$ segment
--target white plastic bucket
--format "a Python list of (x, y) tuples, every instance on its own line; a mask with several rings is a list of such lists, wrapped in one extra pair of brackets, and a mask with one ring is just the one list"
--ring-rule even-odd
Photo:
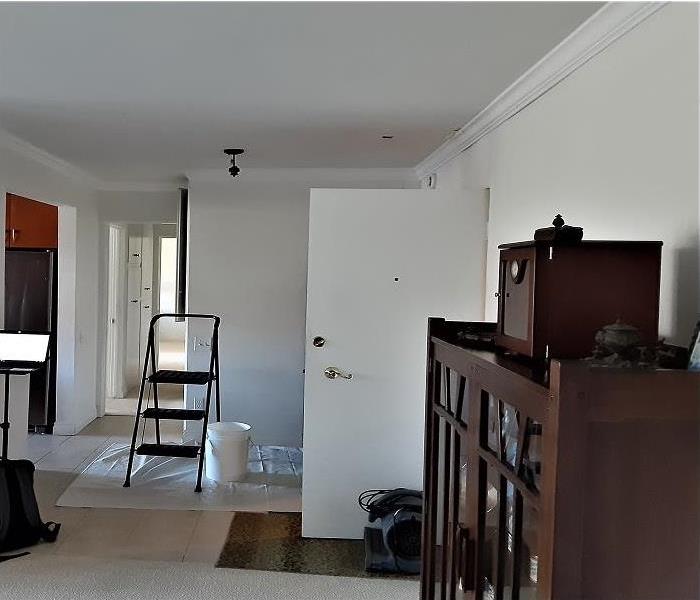
[(247, 471), (249, 442), (251, 426), (245, 423), (235, 422), (217, 422), (207, 426), (207, 438), (205, 448), (205, 472), (207, 477), (218, 482), (228, 482), (237, 481), (243, 478)]

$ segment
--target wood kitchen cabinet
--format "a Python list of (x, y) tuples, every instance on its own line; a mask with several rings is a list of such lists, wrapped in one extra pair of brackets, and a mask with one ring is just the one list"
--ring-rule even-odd
[(58, 207), (8, 193), (6, 198), (6, 247), (11, 248), (56, 249), (58, 245)]
[(429, 319), (421, 600), (688, 600), (700, 597), (700, 432), (700, 373), (681, 370), (608, 368), (580, 360), (554, 360), (536, 367), (488, 350), (475, 348), (468, 335), (472, 324)]

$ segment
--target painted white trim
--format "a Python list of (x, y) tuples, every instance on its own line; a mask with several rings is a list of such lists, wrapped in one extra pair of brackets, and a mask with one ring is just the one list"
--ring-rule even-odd
[(99, 181), (96, 190), (108, 192), (112, 191), (119, 192), (161, 192), (176, 191), (181, 188), (187, 186), (187, 179), (184, 177), (177, 177), (172, 179), (156, 181)]
[(40, 148), (13, 134), (4, 129), (0, 128), (0, 145), (5, 147), (25, 157), (35, 161), (63, 175), (72, 180), (82, 184), (95, 191), (153, 192), (173, 191), (178, 189), (187, 183), (186, 177), (176, 177), (167, 180), (153, 181), (104, 181), (88, 172), (53, 154)]
[[(186, 175), (166, 180), (154, 181), (104, 181), (52, 154), (43, 150), (0, 128), (0, 143), (18, 153), (50, 168), (97, 191), (142, 192), (151, 192), (174, 191), (187, 186), (190, 181), (228, 184), (232, 181), (224, 163), (221, 168), (193, 170)], [(399, 180), (412, 187), (418, 183), (414, 169), (409, 167), (399, 168), (302, 168), (244, 168), (235, 181), (262, 183), (276, 182), (305, 183), (316, 186), (323, 186), (327, 181), (330, 186), (337, 180), (366, 182), (368, 186), (376, 181)]]
[(421, 179), (431, 174), (540, 97), (587, 62), (664, 6), (666, 2), (633, 3), (621, 2), (608, 2), (520, 77), (463, 127), (415, 167), (416, 174)]
[(188, 182), (203, 182), (229, 184), (234, 182), (261, 183), (281, 182), (290, 183), (309, 183), (318, 188), (328, 181), (330, 185), (335, 181), (353, 181), (366, 182), (368, 185), (375, 181), (399, 180), (411, 183), (418, 184), (413, 168), (281, 168), (247, 168), (241, 165), (241, 174), (234, 179), (229, 175), (225, 164), (219, 169), (205, 169), (195, 170), (187, 173)]
[(76, 419), (81, 403), (81, 398), (76, 388), (76, 363), (78, 359), (80, 331), (76, 309), (77, 255), (77, 207), (62, 204), (58, 205), (58, 241), (59, 245), (58, 262), (58, 301), (56, 380), (56, 423), (72, 422)]
[(125, 344), (123, 316), (126, 310), (125, 284), (127, 246), (126, 227), (110, 223), (108, 237), (108, 256), (107, 291), (108, 301), (107, 322), (105, 372), (106, 382), (105, 393), (97, 397), (100, 404), (97, 413), (104, 412), (104, 396), (122, 398), (126, 395), (126, 382), (124, 372), (124, 349)]
[(56, 422), (53, 427), (53, 435), (76, 435), (95, 420), (96, 416), (94, 415), (78, 423), (70, 423)]
[(83, 184), (93, 189), (99, 186), (99, 179), (70, 163), (12, 134), (5, 130), (0, 129), (0, 144), (31, 160), (35, 161), (57, 172), (62, 174), (68, 178)]

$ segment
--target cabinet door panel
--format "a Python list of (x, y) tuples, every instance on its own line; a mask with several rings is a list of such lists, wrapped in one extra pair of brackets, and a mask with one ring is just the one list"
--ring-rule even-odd
[(479, 535), (477, 540), (478, 568), (476, 600), (533, 600), (537, 597), (538, 537), (538, 517), (540, 469), (540, 440), (543, 425), (529, 417), (513, 403), (500, 399), (483, 389), (481, 429), (479, 444)]
[(6, 246), (14, 248), (58, 248), (58, 207), (11, 194), (7, 194), (6, 229)]
[(431, 438), (428, 443), (428, 451), (431, 455), (429, 485), (426, 489), (428, 503), (432, 510), (428, 517), (430, 524), (424, 530), (426, 534), (423, 543), (429, 547), (423, 574), (424, 584), (422, 598), (433, 600), (462, 600), (472, 597), (473, 577), (473, 537), (469, 528), (468, 502), (467, 443), (467, 397), (468, 381), (463, 375), (435, 360), (429, 394), (431, 401), (431, 409), (438, 408), (431, 416)]

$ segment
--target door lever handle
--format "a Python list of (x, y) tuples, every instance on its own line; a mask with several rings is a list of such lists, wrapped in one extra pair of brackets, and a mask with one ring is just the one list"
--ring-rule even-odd
[(330, 366), (325, 369), (324, 374), (327, 378), (331, 379), (335, 379), (338, 377), (348, 380), (350, 380), (354, 377), (351, 373), (344, 372), (336, 367)]

